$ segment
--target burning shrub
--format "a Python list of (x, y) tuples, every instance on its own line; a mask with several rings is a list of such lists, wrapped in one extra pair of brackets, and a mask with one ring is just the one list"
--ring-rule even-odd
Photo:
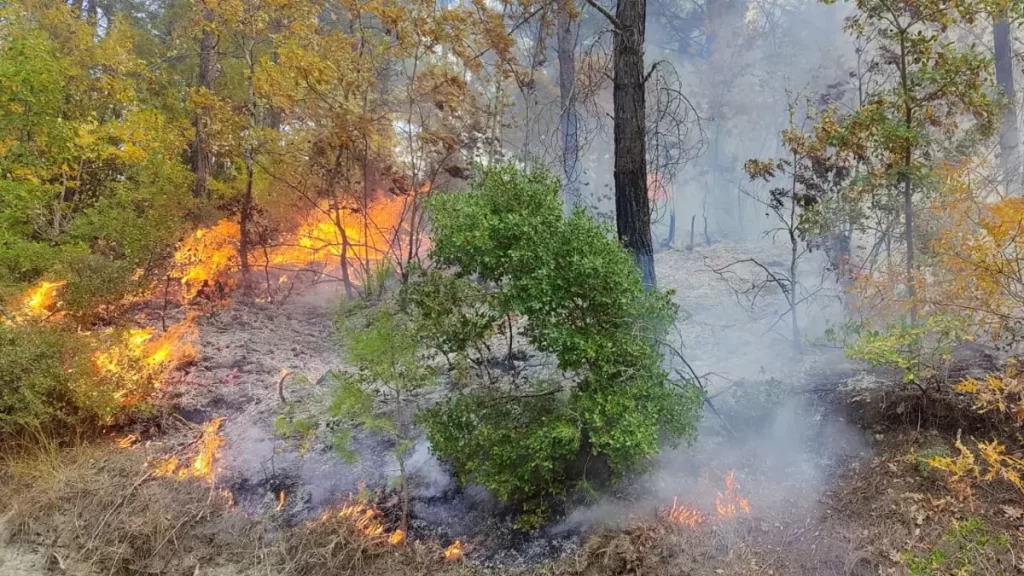
[[(660, 441), (694, 437), (700, 408), (699, 395), (689, 383), (670, 383), (655, 341), (675, 317), (676, 310), (667, 293), (644, 290), (632, 256), (615, 240), (611, 232), (580, 210), (565, 218), (558, 198), (559, 182), (543, 169), (524, 174), (512, 165), (486, 169), (471, 185), (473, 193), (438, 196), (429, 205), (433, 246), (430, 256), (439, 271), (416, 273), (404, 294), (424, 340), (448, 356), (467, 357), (477, 354), (473, 364), (487, 365), (485, 340), (496, 332), (494, 320), (502, 320), (511, 343), (513, 318), (518, 318), (522, 333), (531, 347), (553, 361), (564, 377), (548, 380), (495, 377), (489, 370), (477, 385), (459, 390), (454, 397), (427, 410), (422, 417), (435, 453), (452, 464), (461, 481), (482, 483), (504, 501), (522, 504), (542, 513), (545, 501), (590, 475), (616, 476), (635, 469), (659, 449)], [(513, 361), (510, 343), (508, 362)]]

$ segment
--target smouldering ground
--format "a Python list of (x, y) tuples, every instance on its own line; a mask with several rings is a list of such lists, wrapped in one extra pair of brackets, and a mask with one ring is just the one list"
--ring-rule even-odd
[[(752, 255), (765, 262), (784, 262), (785, 251), (723, 243), (691, 252), (674, 251), (657, 255), (660, 285), (674, 290), (684, 316), (679, 331), (696, 371), (721, 374), (708, 379), (731, 432), (709, 413), (697, 444), (664, 452), (650, 474), (627, 483), (596, 505), (579, 506), (560, 524), (534, 535), (515, 535), (490, 498), (476, 490), (460, 491), (421, 444), (415, 457), (417, 490), (411, 538), (420, 542), (402, 550), (363, 544), (371, 555), (356, 563), (348, 559), (352, 541), (330, 543), (338, 529), (315, 520), (360, 485), (383, 485), (395, 472), (387, 442), (357, 435), (358, 462), (345, 464), (329, 449), (330, 430), (321, 429), (311, 443), (276, 436), (274, 422), (279, 415), (323, 414), (329, 387), (318, 379), (328, 370), (345, 366), (332, 334), (331, 318), (342, 293), (329, 284), (295, 294), (283, 304), (236, 304), (198, 319), (202, 358), (171, 381), (161, 402), (169, 411), (132, 429), (142, 439), (128, 450), (107, 443), (41, 459), (46, 463), (12, 468), (0, 480), (0, 573), (13, 575), (139, 573), (139, 569), (181, 575), (303, 574), (338, 573), (337, 565), (358, 574), (432, 573), (615, 576), (631, 574), (869, 575), (905, 573), (900, 554), (925, 550), (940, 541), (952, 518), (977, 514), (1000, 530), (1017, 531), (1022, 518), (1008, 518), (1004, 506), (1015, 506), (1012, 493), (992, 492), (972, 504), (957, 501), (937, 477), (923, 473), (913, 454), (950, 444), (949, 422), (916, 422), (900, 389), (854, 371), (833, 349), (809, 346), (798, 359), (785, 338), (765, 333), (777, 313), (782, 295), (770, 294), (763, 309), (753, 311), (710, 269)], [(216, 483), (145, 476), (147, 459), (188, 452), (203, 422), (224, 417)], [(748, 509), (724, 519), (715, 514), (730, 469)], [(673, 499), (705, 515), (695, 528), (664, 520)], [(456, 537), (466, 539), (467, 566), (444, 563), (439, 552)], [(283, 393), (294, 409), (281, 402), (277, 387), (283, 369), (306, 377), (288, 379)], [(222, 488), (230, 489), (233, 509)]]

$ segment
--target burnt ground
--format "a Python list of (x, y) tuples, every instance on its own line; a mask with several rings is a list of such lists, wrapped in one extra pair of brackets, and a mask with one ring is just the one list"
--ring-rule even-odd
[[(797, 356), (780, 336), (763, 331), (775, 318), (771, 310), (742, 307), (707, 275), (706, 254), (675, 252), (659, 255), (659, 279), (677, 283), (677, 298), (685, 314), (682, 335), (687, 355), (703, 363), (697, 372), (716, 371), (707, 381), (727, 425), (707, 413), (698, 443), (666, 451), (644, 476), (633, 479), (595, 503), (577, 503), (552, 525), (530, 535), (514, 530), (510, 519), (482, 489), (458, 487), (422, 442), (416, 449), (412, 465), (414, 497), (409, 539), (444, 546), (457, 538), (464, 541), (468, 566), (459, 573), (595, 575), (658, 574), (732, 574), (854, 575), (907, 573), (901, 554), (930, 550), (955, 518), (980, 517), (995, 530), (1016, 536), (1023, 516), (1008, 512), (1022, 507), (1019, 493), (994, 488), (979, 492), (972, 502), (961, 501), (921, 465), (919, 454), (948, 449), (959, 430), (985, 436), (988, 423), (954, 400), (930, 399), (926, 405), (887, 374), (866, 372), (827, 347), (808, 346)], [(285, 303), (237, 303), (198, 318), (202, 359), (175, 375), (161, 398), (162, 414), (121, 433), (137, 431), (144, 440), (128, 451), (107, 447), (104, 457), (90, 456), (83, 484), (109, 485), (118, 481), (89, 477), (118, 468), (90, 463), (131, 459), (125, 470), (142, 470), (141, 461), (179, 451), (195, 438), (199, 424), (224, 416), (216, 486), (230, 490), (236, 507), (225, 514), (259, 524), (266, 538), (289, 538), (364, 485), (384, 488), (397, 472), (386, 441), (360, 432), (355, 437), (358, 461), (349, 465), (333, 453), (329, 423), (309, 439), (282, 437), (274, 427), (277, 417), (322, 416), (329, 400), (329, 385), (319, 378), (330, 369), (345, 369), (342, 353), (332, 337), (332, 316), (341, 294), (331, 286), (322, 286), (292, 295)], [(30, 523), (31, 530), (3, 530), (4, 518), (32, 508), (8, 493), (13, 509), (0, 505), (0, 573), (24, 576), (51, 573), (147, 573), (129, 567), (117, 570), (123, 554), (112, 555), (113, 568), (64, 540), (62, 521), (71, 514), (90, 545), (102, 531), (90, 524), (145, 497), (132, 472), (119, 480), (126, 495), (88, 515), (72, 490), (60, 500), (77, 511), (59, 509)], [(224, 544), (185, 554), (191, 542), (183, 529), (159, 540), (153, 555), (176, 554), (165, 573), (206, 574), (306, 573), (298, 568), (256, 569), (268, 553), (241, 530), (227, 546), (244, 554), (226, 554)], [(677, 499), (712, 515), (724, 473), (733, 470), (752, 511), (728, 520), (712, 519), (692, 529), (663, 522), (657, 514)], [(352, 566), (355, 572), (380, 574), (437, 573), (416, 544), (414, 556), (398, 554), (403, 570)], [(53, 550), (61, 557), (94, 558), (83, 571), (54, 569)], [(994, 369), (991, 357), (970, 353), (962, 359), (964, 371)], [(205, 535), (220, 521), (215, 513), (197, 524)], [(173, 490), (178, 480), (157, 478), (146, 484)], [(277, 394), (282, 369), (293, 372), (284, 385), (285, 404)], [(737, 249), (727, 246), (716, 258), (731, 259)], [(187, 310), (171, 308), (169, 320), (183, 318)], [(386, 489), (380, 506), (388, 513)], [(155, 325), (159, 305), (149, 312)], [(278, 512), (281, 491), (287, 496)]]

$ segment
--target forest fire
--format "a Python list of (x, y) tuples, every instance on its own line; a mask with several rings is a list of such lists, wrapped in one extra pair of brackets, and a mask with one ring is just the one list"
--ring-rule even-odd
[[(735, 471), (728, 471), (724, 478), (726, 487), (725, 492), (716, 492), (715, 505), (715, 519), (728, 519), (736, 517), (740, 513), (749, 515), (751, 511), (748, 499), (738, 494), (739, 484), (735, 478)], [(671, 508), (662, 510), (661, 514), (667, 522), (684, 526), (694, 528), (708, 520), (708, 516), (695, 508), (678, 504), (678, 497), (674, 497)]]
[(191, 316), (185, 320), (172, 326), (164, 333), (157, 335), (153, 328), (131, 329), (124, 335), (93, 355), (93, 361), (100, 372), (106, 376), (118, 378), (118, 394), (123, 404), (129, 405), (138, 400), (138, 396), (158, 385), (167, 372), (175, 367), (198, 358), (198, 333)]
[(278, 499), (278, 503), (275, 509), (275, 512), (281, 512), (284, 508), (287, 500), (287, 496), (286, 491), (281, 490), (279, 494)]
[(454, 540), (456, 541), (446, 548), (444, 552), (444, 559), (449, 562), (455, 562), (461, 560), (463, 556), (462, 544), (460, 540)]
[(737, 515), (737, 510), (741, 511), (745, 514), (750, 515), (750, 509), (749, 503), (746, 498), (738, 495), (736, 491), (740, 486), (735, 480), (735, 471), (729, 471), (725, 477), (726, 489), (725, 493), (718, 493), (715, 502), (716, 510), (719, 516), (725, 518), (730, 518)]
[(26, 296), (25, 307), (26, 312), (33, 315), (43, 315), (51, 313), (50, 309), (57, 301), (57, 291), (64, 286), (67, 282), (54, 282), (42, 281), (37, 286), (30, 290)]
[(347, 520), (352, 524), (356, 531), (361, 537), (378, 542), (386, 542), (392, 546), (398, 546), (404, 543), (407, 536), (405, 530), (399, 529), (389, 533), (385, 526), (383, 519), (383, 514), (377, 507), (370, 503), (354, 500), (350, 497), (336, 512), (327, 512), (320, 520), (327, 520), (333, 516)]
[(678, 505), (678, 497), (674, 497), (671, 509), (667, 511), (666, 518), (669, 522), (686, 526), (693, 528), (704, 522), (704, 515), (699, 511), (693, 508), (683, 505)]
[(225, 418), (219, 417), (208, 422), (203, 428), (200, 436), (194, 444), (195, 448), (193, 462), (186, 467), (177, 457), (172, 456), (161, 461), (153, 467), (153, 476), (176, 477), (180, 479), (192, 478), (203, 479), (213, 484), (216, 474), (215, 466), (218, 456), (218, 451), (224, 442), (220, 434), (220, 428)]
[[(341, 268), (343, 260), (350, 267), (351, 281), (359, 285), (368, 268), (387, 258), (398, 258), (409, 253), (407, 216), (410, 201), (404, 197), (381, 196), (378, 200), (371, 203), (365, 215), (359, 209), (339, 208), (325, 201), (309, 212), (293, 232), (285, 234), (277, 241), (255, 250), (249, 256), (250, 266), (255, 269), (283, 271), (307, 270), (319, 272)], [(211, 285), (218, 281), (231, 285), (230, 274), (240, 269), (238, 250), (241, 233), (238, 223), (226, 218), (213, 226), (196, 231), (179, 245), (174, 258), (185, 299), (196, 297), (204, 283)], [(290, 280), (287, 274), (277, 274), (276, 284), (285, 284)]]

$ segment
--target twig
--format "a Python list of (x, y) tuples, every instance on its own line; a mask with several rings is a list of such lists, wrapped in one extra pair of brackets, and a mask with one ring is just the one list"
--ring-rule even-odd
[(138, 479), (122, 497), (106, 514), (98, 525), (89, 543), (86, 547), (86, 550), (91, 549), (94, 545), (97, 538), (102, 529), (111, 515), (124, 504), (131, 495), (142, 483), (153, 475), (153, 471), (149, 471)]
[(278, 396), (281, 403), (284, 404), (286, 403), (286, 399), (284, 393), (284, 389), (283, 387), (286, 380), (293, 372), (285, 370), (278, 382), (277, 389)]

